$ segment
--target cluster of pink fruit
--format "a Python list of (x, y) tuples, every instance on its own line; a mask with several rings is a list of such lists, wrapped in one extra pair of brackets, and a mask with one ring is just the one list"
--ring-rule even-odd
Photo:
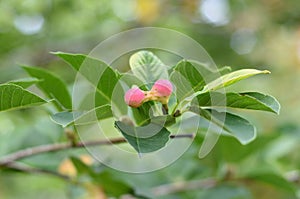
[(169, 98), (173, 90), (173, 88), (172, 84), (169, 80), (161, 79), (162, 80), (157, 80), (150, 91), (144, 91), (137, 87), (133, 87), (127, 91), (124, 97), (126, 104), (132, 107), (136, 108), (140, 106), (145, 102), (150, 101), (156, 101), (160, 102), (164, 106), (166, 106), (169, 100)]

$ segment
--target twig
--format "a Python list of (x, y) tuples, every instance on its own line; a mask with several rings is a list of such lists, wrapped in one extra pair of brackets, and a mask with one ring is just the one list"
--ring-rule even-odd
[[(80, 148), (88, 146), (107, 145), (109, 145), (123, 143), (127, 142), (127, 140), (123, 137), (119, 137), (121, 138), (113, 138), (109, 140), (88, 141), (86, 142), (79, 142), (75, 144), (73, 143), (60, 143), (44, 145), (33, 147), (18, 151), (14, 153), (8, 155), (0, 159), (0, 166), (4, 166), (17, 160), (43, 153), (52, 152), (69, 149), (74, 148)], [(194, 138), (194, 134), (179, 134), (177, 135), (171, 135), (170, 137), (171, 139), (178, 138)]]
[(189, 138), (194, 139), (195, 138), (195, 134), (178, 134), (176, 135), (170, 135), (171, 140), (172, 139), (177, 138)]
[(24, 172), (29, 173), (42, 174), (46, 174), (54, 176), (60, 178), (64, 180), (71, 181), (71, 178), (68, 176), (61, 174), (57, 172), (43, 169), (37, 168), (35, 168), (27, 166), (20, 164), (13, 162), (15, 163), (9, 163), (5, 165), (5, 168), (13, 169), (15, 170)]
[(216, 179), (212, 178), (206, 178), (208, 179), (196, 180), (183, 182), (179, 182), (175, 183), (161, 185), (153, 188), (152, 187), (151, 191), (154, 196), (160, 196), (172, 194), (186, 191), (190, 190), (201, 189), (207, 189), (216, 186), (218, 182)]
[(126, 142), (125, 138), (113, 138), (115, 139), (107, 140), (92, 141), (86, 142), (79, 142), (74, 145), (73, 143), (60, 143), (45, 145), (43, 145), (22, 150), (16, 152), (8, 155), (0, 160), (0, 166), (8, 164), (20, 159), (39, 154), (43, 153), (52, 152), (69, 149), (74, 148), (79, 148), (87, 146), (106, 145), (108, 145), (122, 143)]

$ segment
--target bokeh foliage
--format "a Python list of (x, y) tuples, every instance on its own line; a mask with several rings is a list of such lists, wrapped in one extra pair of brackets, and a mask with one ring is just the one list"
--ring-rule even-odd
[[(171, 194), (162, 198), (297, 198), (300, 159), (299, 154), (300, 127), (299, 123), (300, 109), (299, 93), (300, 77), (300, 9), (298, 0), (283, 1), (275, 0), (252, 1), (248, 0), (235, 1), (217, 0), (178, 0), (174, 1), (144, 0), (103, 0), (99, 1), (93, 0), (84, 1), (54, 0), (39, 1), (35, 0), (5, 0), (0, 2), (0, 79), (1, 83), (26, 76), (18, 65), (41, 66), (53, 71), (71, 85), (74, 78), (74, 71), (48, 52), (57, 51), (88, 53), (99, 42), (115, 33), (135, 27), (154, 26), (170, 28), (185, 33), (199, 42), (210, 54), (218, 66), (231, 65), (234, 69), (247, 68), (268, 69), (273, 73), (269, 76), (258, 78), (254, 81), (248, 80), (229, 90), (247, 90), (251, 88), (277, 97), (282, 106), (281, 114), (277, 116), (265, 113), (255, 114), (251, 111), (243, 112), (258, 128), (258, 138), (248, 145), (242, 146), (233, 138), (222, 137), (210, 155), (203, 159), (198, 159), (197, 152), (202, 138), (198, 137), (188, 151), (172, 165), (158, 172), (140, 175), (125, 174), (106, 168), (93, 168), (97, 169), (107, 169), (106, 175), (112, 178), (117, 177), (142, 193), (147, 193), (148, 189), (165, 184), (201, 179), (211, 177), (224, 180), (220, 185), (204, 190), (200, 189)], [(27, 147), (50, 143), (54, 143), (66, 140), (63, 130), (51, 121), (46, 110), (28, 109), (0, 114), (0, 156)], [(82, 198), (101, 197), (102, 192), (98, 185), (97, 179), (85, 181), (85, 174), (81, 177), (86, 184), (84, 188), (48, 176), (1, 172), (0, 187), (0, 197), (5, 199), (20, 198)], [(60, 171), (75, 176), (75, 169), (70, 161), (62, 161), (71, 156), (81, 157), (88, 165), (89, 161), (84, 150), (76, 150), (41, 155), (23, 160), (27, 164)], [(209, 6), (209, 2), (213, 4), (221, 16), (215, 18), (204, 8)], [(113, 186), (116, 182), (112, 180), (109, 185)], [(128, 67), (128, 63), (123, 62), (124, 67)]]

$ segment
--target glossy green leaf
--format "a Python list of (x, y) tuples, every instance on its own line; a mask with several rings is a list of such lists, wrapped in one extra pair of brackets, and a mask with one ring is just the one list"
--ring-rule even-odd
[(135, 126), (128, 125), (119, 121), (116, 121), (115, 124), (116, 128), (121, 132), (128, 142), (137, 152), (142, 153), (147, 153), (155, 151), (160, 149), (164, 147), (168, 141), (170, 133), (166, 128), (154, 123), (151, 123), (145, 126), (137, 127), (133, 127)]
[(15, 109), (27, 108), (28, 107), (40, 105), (44, 103), (46, 103), (47, 102), (38, 96), (24, 89), (20, 86), (13, 84), (7, 83), (9, 84), (1, 84), (0, 87), (0, 111)]
[(52, 99), (52, 98), (56, 100), (56, 105), (59, 110), (68, 109), (72, 109), (72, 104), (70, 95), (66, 85), (61, 79), (53, 74), (46, 70), (41, 68), (33, 67), (23, 66), (23, 69), (31, 76), (40, 80), (42, 81), (37, 82), (37, 86), (50, 98)]
[(95, 107), (113, 103), (112, 100), (112, 95), (115, 87), (120, 77), (119, 73), (103, 62), (94, 58), (89, 57), (85, 55), (79, 54), (74, 54), (59, 52), (53, 54), (55, 54), (60, 57), (70, 65), (84, 77), (95, 89)]
[(22, 78), (24, 79), (19, 79), (8, 82), (10, 83), (21, 86), (23, 88), (27, 88), (34, 84), (38, 83), (36, 82), (42, 81), (36, 78)]
[(249, 69), (242, 69), (224, 75), (219, 78), (216, 79), (209, 83), (203, 88), (203, 92), (211, 91), (219, 89), (223, 87), (226, 87), (239, 81), (250, 77), (255, 75), (262, 74), (269, 74), (270, 72), (266, 70), (261, 71), (263, 70)]
[(131, 56), (129, 61), (131, 69), (134, 75), (140, 78), (146, 83), (152, 83), (159, 79), (168, 79), (168, 75), (167, 66), (163, 64), (163, 62), (156, 56), (151, 52), (147, 51), (139, 51)]
[(267, 111), (279, 114), (280, 109), (280, 105), (278, 101), (273, 97), (272, 96), (256, 92), (233, 93), (228, 93), (224, 94), (219, 92), (206, 92), (208, 93), (203, 93), (197, 96), (195, 100), (191, 103), (194, 105), (197, 105), (201, 107), (211, 107), (215, 108), (227, 106), (227, 107), (234, 108), (247, 109)]
[(190, 110), (191, 111), (197, 114), (202, 118), (206, 120), (212, 124), (214, 128), (210, 128), (214, 130), (215, 129), (218, 133), (221, 130), (222, 133), (226, 135), (230, 135), (234, 137), (242, 144), (247, 144), (255, 139), (256, 135), (256, 129), (250, 122), (243, 118), (239, 116), (226, 112), (220, 112), (213, 110), (205, 109), (201, 109), (197, 107), (191, 107)]
[(70, 111), (60, 112), (55, 114), (51, 116), (51, 119), (56, 123), (65, 127), (75, 123), (77, 125), (82, 125), (95, 122), (98, 120), (105, 119), (111, 117), (111, 106), (109, 105), (103, 105), (89, 111), (76, 111), (68, 112)]

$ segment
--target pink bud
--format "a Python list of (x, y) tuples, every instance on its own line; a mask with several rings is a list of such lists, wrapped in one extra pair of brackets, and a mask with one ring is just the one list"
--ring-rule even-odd
[(156, 91), (157, 95), (161, 97), (163, 97), (170, 96), (172, 92), (173, 88), (172, 84), (169, 80), (161, 79), (162, 80), (157, 80), (153, 86), (152, 89), (152, 91)]
[(142, 105), (143, 101), (145, 97), (145, 93), (140, 89), (138, 87), (134, 87), (134, 88), (129, 89), (126, 93), (124, 97), (126, 104), (132, 107), (136, 108)]

